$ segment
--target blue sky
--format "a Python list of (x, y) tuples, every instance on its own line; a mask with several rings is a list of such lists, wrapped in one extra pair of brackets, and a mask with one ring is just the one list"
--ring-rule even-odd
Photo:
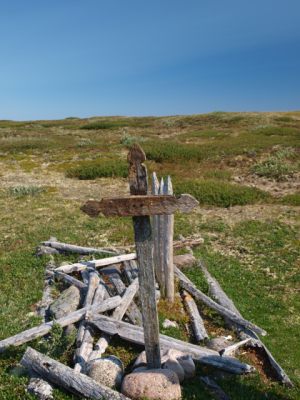
[(52, 119), (73, 116), (83, 117), (97, 115), (166, 115), (203, 113), (213, 111), (263, 111), (300, 109), (300, 0), (159, 0), (53, 0), (49, 1), (35, 0), (0, 0), (0, 119)]

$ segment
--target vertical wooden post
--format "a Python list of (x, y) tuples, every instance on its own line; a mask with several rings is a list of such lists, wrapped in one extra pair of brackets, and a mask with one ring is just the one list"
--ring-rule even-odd
[[(161, 277), (161, 282), (160, 289), (162, 298), (164, 299), (166, 295), (166, 284), (165, 280), (164, 259), (164, 242), (163, 244), (165, 228), (164, 219), (165, 215), (159, 215), (158, 217), (159, 231), (158, 243), (159, 259), (159, 265)], [(164, 181), (163, 176), (160, 181), (159, 189), (158, 193), (159, 195), (163, 195)]]
[[(162, 293), (164, 290), (164, 273), (162, 269), (162, 266), (160, 254), (161, 254), (160, 249), (160, 221), (161, 215), (154, 215), (152, 218), (153, 242), (154, 240), (154, 264), (156, 277), (160, 287)], [(160, 184), (158, 180), (157, 176), (155, 172), (153, 172), (152, 177), (152, 195), (158, 195), (159, 193)]]
[[(150, 220), (150, 216), (134, 216), (133, 220), (137, 258), (139, 269), (139, 276), (140, 296), (142, 308), (143, 324), (144, 330), (145, 348), (148, 368), (161, 368), (161, 361), (159, 339), (159, 330), (155, 291), (155, 280), (153, 260), (153, 241)], [(129, 169), (129, 182), (131, 195), (147, 195), (148, 186), (147, 177), (147, 171), (143, 163), (146, 159), (144, 152), (139, 145), (133, 145), (128, 155)]]
[[(161, 237), (161, 241), (163, 246), (163, 262), (165, 281), (165, 293), (166, 297), (169, 302), (174, 302), (175, 291), (174, 286), (174, 276), (173, 253), (173, 242), (174, 220), (174, 214), (161, 216), (164, 222), (164, 226), (163, 233)], [(163, 195), (173, 195), (172, 181), (169, 175), (164, 183), (163, 190)]]

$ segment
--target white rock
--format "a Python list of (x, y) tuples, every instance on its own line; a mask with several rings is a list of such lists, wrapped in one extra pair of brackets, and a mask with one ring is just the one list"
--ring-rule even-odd
[(108, 356), (101, 358), (95, 359), (89, 362), (86, 371), (87, 375), (89, 376), (97, 382), (102, 384), (111, 388), (119, 388), (121, 384), (123, 377), (123, 372), (124, 370), (123, 365), (120, 359), (114, 356)]
[(168, 320), (170, 319), (165, 319), (162, 325), (164, 329), (165, 327), (165, 329), (168, 328), (172, 328), (170, 327), (177, 328), (178, 328), (178, 324), (174, 321)]

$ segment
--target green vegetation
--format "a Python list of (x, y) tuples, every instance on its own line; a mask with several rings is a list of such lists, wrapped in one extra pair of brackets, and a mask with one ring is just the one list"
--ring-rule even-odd
[[(50, 260), (46, 257), (38, 258), (33, 254), (37, 245), (52, 235), (65, 242), (95, 247), (133, 245), (132, 218), (90, 218), (80, 211), (80, 207), (89, 198), (98, 198), (129, 193), (126, 180), (127, 172), (126, 155), (130, 144), (140, 142), (148, 156), (147, 164), (149, 172), (156, 171), (159, 177), (171, 174), (175, 193), (191, 193), (200, 201), (200, 208), (190, 214), (175, 214), (175, 236), (201, 235), (206, 241), (195, 250), (195, 256), (203, 258), (209, 270), (218, 280), (244, 316), (266, 329), (269, 334), (262, 339), (296, 385), (290, 390), (258, 374), (242, 377), (215, 378), (232, 400), (248, 399), (253, 400), (298, 400), (300, 396), (299, 351), (299, 267), (297, 259), (299, 255), (299, 215), (300, 195), (297, 189), (299, 165), (300, 112), (286, 113), (233, 113), (217, 112), (202, 115), (136, 118), (114, 117), (101, 117), (85, 119), (71, 118), (60, 121), (0, 121), (0, 157), (1, 177), (0, 200), (0, 305), (0, 339), (5, 338), (38, 324), (40, 320), (34, 313), (42, 295), (45, 265)], [(2, 400), (33, 399), (26, 391), (27, 376), (10, 374), (19, 362), (27, 345), (10, 349), (0, 356), (0, 396)], [(71, 365), (74, 348), (73, 339), (67, 340), (56, 326), (47, 340), (30, 341), (31, 346)], [(181, 314), (180, 300), (173, 309), (160, 301), (159, 310), (161, 332), (188, 341), (186, 315)], [(289, 176), (288, 181), (267, 182), (263, 186), (255, 173), (249, 174), (255, 165), (261, 164), (270, 158), (275, 158), (280, 165), (285, 164), (295, 173)], [(106, 353), (121, 357), (128, 373), (134, 359), (142, 349), (114, 337)], [(183, 400), (212, 399), (198, 377), (209, 372), (197, 365), (198, 376), (183, 384)], [(211, 336), (233, 334), (225, 329), (223, 320), (199, 303)], [(197, 267), (186, 270), (187, 275), (207, 294), (208, 286)], [(55, 389), (55, 400), (77, 399), (79, 397)], [(163, 318), (176, 320), (180, 328), (162, 329)], [(54, 262), (75, 261), (77, 257), (56, 256)], [(279, 169), (272, 166), (272, 174)]]
[(45, 189), (41, 187), (33, 186), (17, 186), (9, 189), (9, 194), (16, 197), (21, 198), (25, 196), (35, 196), (43, 192)]
[(184, 193), (188, 193), (193, 195), (198, 200), (201, 205), (212, 205), (220, 207), (230, 207), (236, 205), (254, 204), (261, 201), (267, 200), (269, 196), (267, 193), (255, 188), (223, 182), (211, 179), (209, 180), (187, 180), (176, 183), (175, 187), (175, 191), (177, 194)]
[(122, 160), (96, 160), (93, 162), (84, 162), (77, 166), (69, 168), (66, 172), (66, 176), (70, 178), (77, 178), (82, 180), (95, 179), (101, 177), (120, 177), (124, 178), (128, 176), (128, 166), (126, 162)]
[(285, 150), (278, 151), (274, 154), (269, 157), (265, 160), (259, 163), (255, 164), (252, 168), (252, 172), (259, 176), (261, 176), (274, 179), (278, 181), (282, 180), (286, 180), (287, 178), (292, 176), (295, 171), (294, 166), (290, 163), (285, 160), (288, 158), (293, 158), (295, 154), (294, 150), (288, 149), (283, 149)]

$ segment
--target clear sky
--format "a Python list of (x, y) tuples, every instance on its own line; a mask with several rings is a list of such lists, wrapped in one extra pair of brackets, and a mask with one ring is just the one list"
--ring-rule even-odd
[(51, 119), (75, 116), (83, 117), (97, 115), (166, 115), (203, 113), (213, 111), (252, 111), (293, 110), (300, 109), (300, 0), (26, 0), (0, 0), (0, 119)]

